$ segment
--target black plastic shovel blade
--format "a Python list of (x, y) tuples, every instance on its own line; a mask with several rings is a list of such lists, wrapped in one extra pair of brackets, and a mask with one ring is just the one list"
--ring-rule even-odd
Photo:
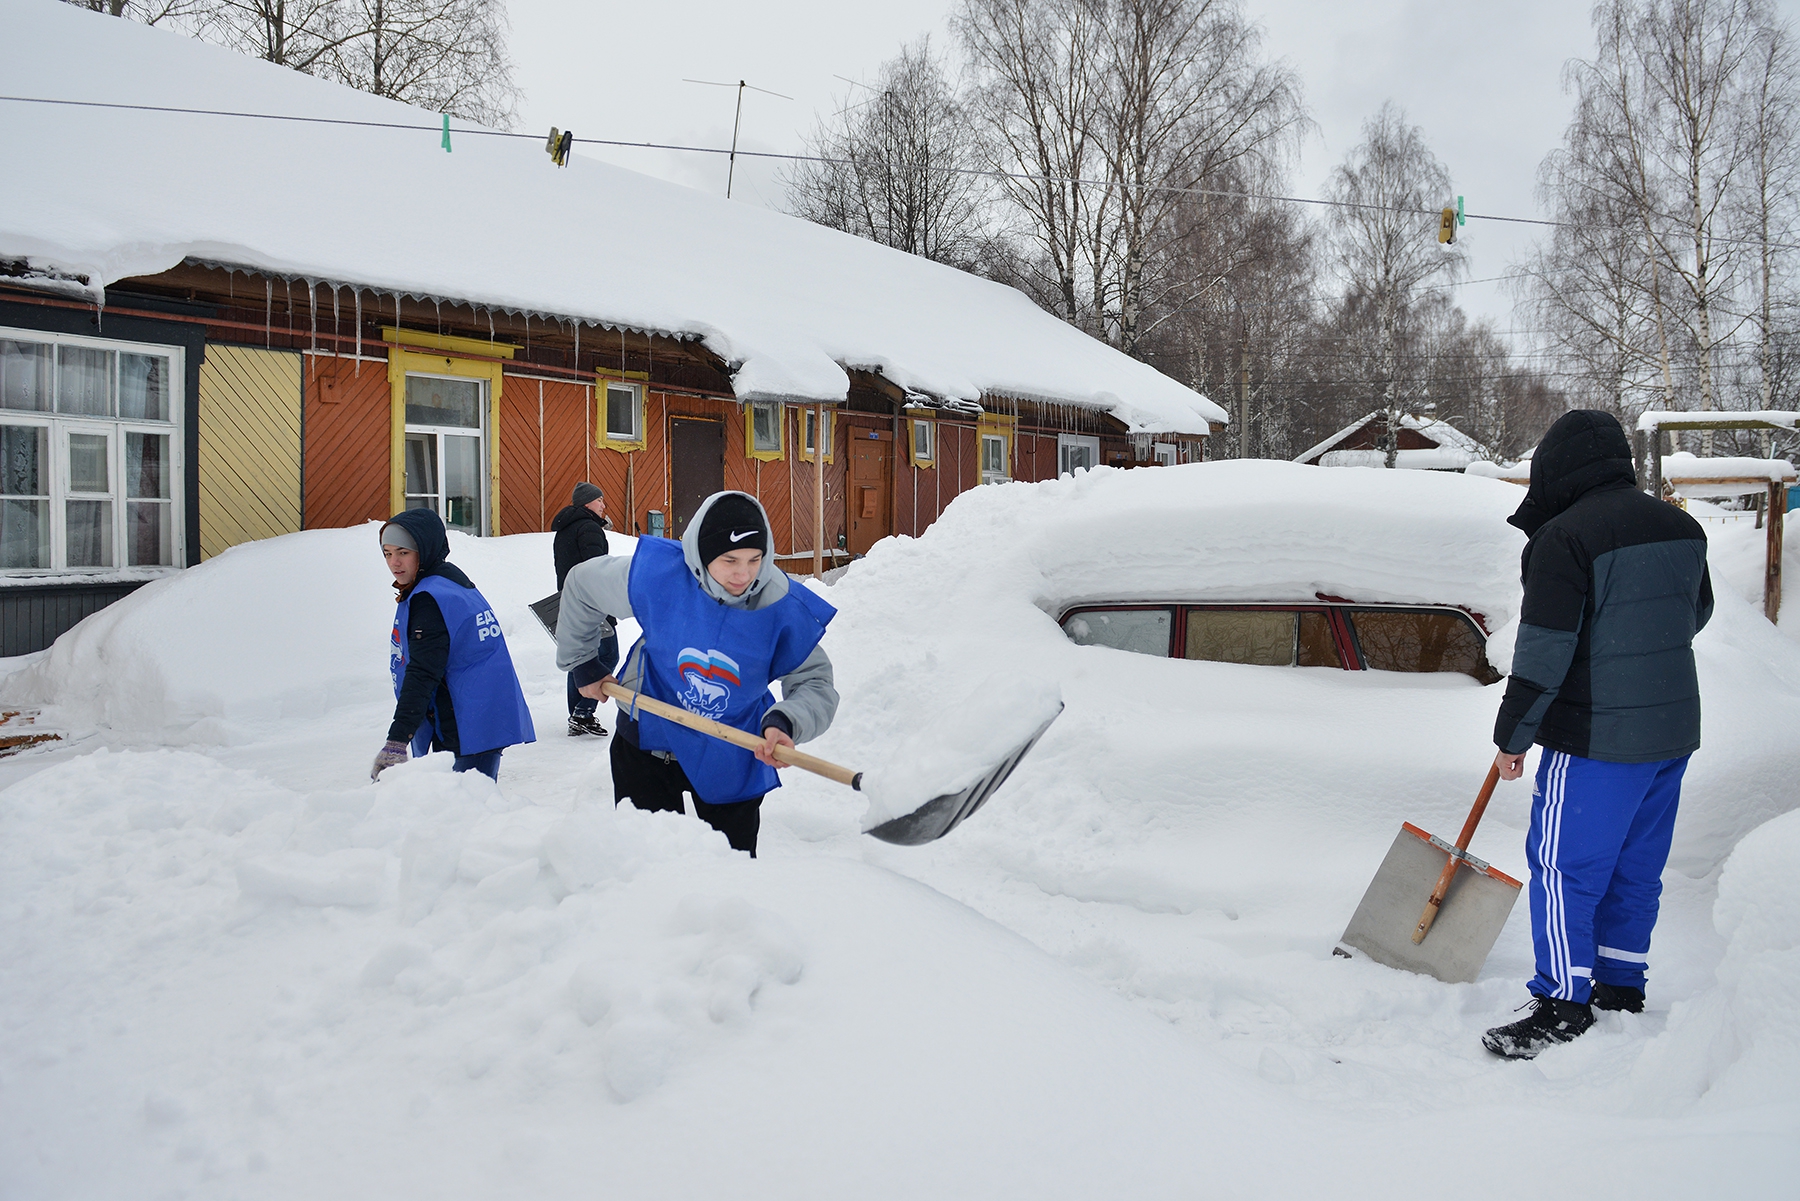
[(865, 832), (881, 840), (900, 845), (921, 845), (942, 837), (981, 807), (1004, 782), (1061, 713), (1064, 706), (1059, 704), (1057, 710), (1026, 740), (1007, 754), (994, 768), (968, 787), (957, 792), (935, 797), (910, 813), (889, 820)]

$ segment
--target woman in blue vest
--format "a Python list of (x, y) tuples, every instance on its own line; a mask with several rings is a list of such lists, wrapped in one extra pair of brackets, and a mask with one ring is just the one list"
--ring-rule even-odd
[[(609, 614), (639, 621), (643, 635), (627, 656), (621, 675), (624, 686), (766, 739), (755, 754), (649, 714), (621, 714), (610, 748), (616, 803), (629, 798), (638, 809), (685, 811), (684, 796), (692, 796), (696, 815), (726, 835), (731, 846), (755, 856), (762, 797), (779, 784), (774, 748), (815, 738), (829, 727), (838, 703), (830, 661), (818, 644), (835, 610), (810, 590), (793, 584), (773, 561), (769, 521), (759, 502), (742, 492), (719, 492), (702, 503), (680, 541), (641, 537), (632, 556), (590, 559), (571, 568), (563, 588), (557, 628), (557, 668), (570, 672), (583, 696), (601, 697), (605, 677), (594, 662)], [(783, 698), (775, 704), (769, 686), (779, 679)]]
[(396, 515), (381, 529), (382, 548), (394, 581), (398, 605), (390, 641), (390, 671), (398, 703), (385, 745), (375, 758), (371, 778), (408, 758), (434, 749), (455, 753), (454, 771), (476, 770), (496, 780), (502, 751), (507, 746), (535, 741), (535, 733), (500, 626), (489, 604), (464, 573), (446, 562), (449, 548), (445, 528), (435, 511), (414, 508)]

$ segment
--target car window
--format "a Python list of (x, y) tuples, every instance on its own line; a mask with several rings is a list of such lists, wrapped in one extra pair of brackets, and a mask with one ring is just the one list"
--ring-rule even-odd
[(1173, 612), (1168, 609), (1118, 609), (1114, 610), (1086, 610), (1072, 614), (1064, 620), (1063, 627), (1069, 638), (1078, 645), (1097, 645), (1163, 657), (1169, 656)]
[(1304, 667), (1324, 667), (1343, 668), (1343, 662), (1328, 619), (1323, 612), (1304, 612), (1299, 615), (1297, 650), (1297, 665)]
[(1485, 642), (1470, 620), (1461, 614), (1442, 611), (1351, 609), (1346, 612), (1368, 668), (1375, 670), (1418, 672), (1452, 671), (1467, 674), (1486, 684), (1499, 677), (1486, 658)]
[(1294, 665), (1297, 614), (1290, 611), (1230, 610), (1190, 609), (1186, 612), (1186, 636), (1185, 657), (1191, 660), (1278, 666)]

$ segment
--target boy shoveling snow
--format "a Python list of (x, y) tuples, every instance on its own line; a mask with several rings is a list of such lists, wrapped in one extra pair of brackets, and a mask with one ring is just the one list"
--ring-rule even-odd
[[(763, 795), (779, 785), (774, 748), (814, 739), (830, 726), (838, 703), (830, 661), (818, 644), (836, 610), (805, 587), (795, 587), (772, 559), (769, 521), (759, 502), (745, 493), (726, 491), (703, 501), (680, 541), (642, 537), (632, 558), (595, 558), (572, 567), (563, 588), (557, 625), (557, 668), (570, 672), (582, 695), (599, 699), (608, 677), (594, 661), (610, 616), (637, 619), (643, 632), (621, 671), (623, 687), (765, 738), (754, 754), (651, 714), (621, 711), (610, 751), (616, 803), (629, 799), (638, 809), (685, 811), (684, 797), (692, 796), (696, 815), (726, 835), (731, 847), (755, 855)], [(773, 704), (769, 685), (780, 680), (783, 700)]]

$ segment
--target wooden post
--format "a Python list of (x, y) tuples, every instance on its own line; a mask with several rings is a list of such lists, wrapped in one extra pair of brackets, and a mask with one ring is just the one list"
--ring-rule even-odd
[(1663, 435), (1660, 427), (1654, 427), (1648, 434), (1648, 470), (1651, 495), (1657, 499), (1663, 499), (1662, 461)]
[(1764, 604), (1765, 614), (1772, 623), (1778, 623), (1781, 604), (1781, 570), (1786, 504), (1786, 484), (1782, 482), (1770, 482), (1768, 489), (1766, 537), (1765, 598)]
[(815, 404), (814, 411), (815, 525), (813, 572), (815, 580), (823, 577), (823, 541), (824, 537), (823, 506), (824, 497), (823, 476), (825, 461), (825, 436), (822, 404)]

